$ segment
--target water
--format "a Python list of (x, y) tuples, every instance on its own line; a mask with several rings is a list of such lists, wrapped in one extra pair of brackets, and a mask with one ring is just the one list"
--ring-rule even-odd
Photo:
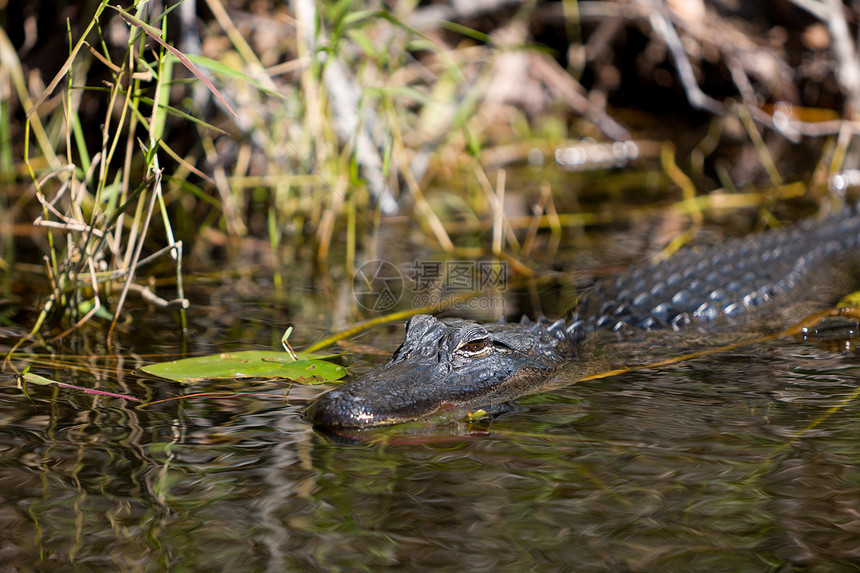
[[(141, 312), (120, 338), (124, 346), (112, 357), (99, 343), (70, 345), (80, 356), (34, 370), (61, 381), (156, 400), (186, 392), (236, 390), (246, 395), (199, 397), (138, 408), (131, 401), (30, 384), (26, 396), (6, 371), (0, 393), (0, 571), (627, 571), (853, 571), (860, 567), (860, 410), (857, 385), (860, 358), (854, 351), (830, 352), (796, 339), (777, 340), (671, 366), (573, 385), (519, 401), (520, 409), (494, 420), (436, 426), (420, 424), (331, 437), (316, 432), (299, 417), (303, 403), (323, 390), (316, 386), (287, 388), (280, 382), (220, 381), (189, 389), (133, 375), (149, 352), (180, 353), (182, 345), (162, 314)], [(196, 294), (189, 352), (270, 346), (292, 319), (298, 335), (310, 339), (328, 330), (310, 316), (318, 309), (307, 292), (304, 307), (260, 302), (240, 289)], [(392, 351), (401, 327), (379, 327), (357, 341)], [(380, 360), (379, 356), (350, 352), (356, 371)]]
[[(656, 371), (641, 371), (521, 400), (522, 409), (491, 422), (442, 428), (431, 435), (388, 429), (361, 436), (365, 443), (342, 443), (314, 432), (299, 417), (301, 402), (278, 398), (282, 385), (233, 383), (236, 390), (258, 392), (258, 396), (200, 398), (139, 409), (119, 399), (90, 396), (55, 388), (31, 387), (29, 398), (7, 384), (0, 395), (0, 563), (3, 570), (342, 571), (414, 570), (749, 571), (777, 570), (848, 571), (860, 566), (860, 426), (856, 382), (860, 364), (854, 353), (833, 354), (799, 341), (783, 341)], [(167, 395), (178, 389), (129, 376), (113, 380), (107, 375), (101, 385), (139, 396)], [(313, 396), (319, 389), (294, 389), (297, 398)], [(82, 386), (93, 372), (76, 375)]]

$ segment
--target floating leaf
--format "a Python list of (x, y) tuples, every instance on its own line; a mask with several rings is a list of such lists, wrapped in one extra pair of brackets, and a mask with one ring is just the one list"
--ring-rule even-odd
[(27, 383), (39, 385), (56, 385), (60, 387), (76, 390), (89, 394), (99, 395), (119, 398), (139, 402), (139, 399), (131, 396), (110, 392), (92, 389), (61, 382), (54, 380), (26, 371), (21, 376), (22, 380)]
[(239, 351), (182, 359), (169, 362), (147, 365), (141, 369), (148, 374), (180, 382), (191, 383), (210, 378), (235, 378), (244, 377), (267, 378), (286, 378), (304, 384), (315, 384), (344, 377), (346, 369), (341, 366), (318, 359), (308, 359), (292, 360), (286, 352), (272, 351)]

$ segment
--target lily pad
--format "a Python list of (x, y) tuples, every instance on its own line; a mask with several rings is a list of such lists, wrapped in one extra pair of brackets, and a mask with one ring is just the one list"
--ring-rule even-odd
[(213, 378), (284, 378), (303, 384), (316, 384), (341, 378), (346, 374), (346, 368), (323, 360), (306, 358), (294, 361), (287, 353), (278, 351), (238, 351), (183, 359), (144, 366), (142, 370), (148, 374), (184, 383), (190, 383)]

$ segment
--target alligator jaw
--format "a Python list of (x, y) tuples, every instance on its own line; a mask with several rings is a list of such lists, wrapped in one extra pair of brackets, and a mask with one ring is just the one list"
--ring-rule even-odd
[(542, 322), (523, 325), (482, 325), (468, 321), (440, 321), (428, 315), (417, 315), (408, 322), (405, 341), (388, 362), (319, 397), (309, 406), (303, 416), (316, 426), (335, 428), (355, 428), (387, 425), (422, 419), (454, 409), (467, 411), (506, 402), (536, 391), (571, 354), (573, 346), (568, 340), (561, 323), (550, 325)]

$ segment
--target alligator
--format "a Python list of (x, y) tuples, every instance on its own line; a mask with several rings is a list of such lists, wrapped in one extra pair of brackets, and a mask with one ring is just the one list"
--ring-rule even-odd
[(407, 322), (404, 342), (385, 363), (316, 398), (304, 412), (304, 418), (317, 427), (332, 429), (382, 426), (432, 417), (448, 412), (501, 412), (515, 399), (547, 390), (563, 365), (582, 365), (579, 375), (593, 373), (593, 349), (611, 347), (615, 338), (656, 331), (673, 332), (692, 327), (707, 332), (737, 328), (741, 321), (753, 316), (777, 329), (784, 326), (787, 303), (799, 299), (822, 299), (808, 295), (837, 292), (836, 277), (856, 276), (853, 267), (860, 252), (860, 207), (856, 206), (818, 220), (809, 219), (787, 228), (777, 229), (707, 247), (683, 249), (663, 262), (635, 265), (586, 291), (566, 319), (484, 324), (458, 319), (437, 319), (428, 315), (416, 315)]

